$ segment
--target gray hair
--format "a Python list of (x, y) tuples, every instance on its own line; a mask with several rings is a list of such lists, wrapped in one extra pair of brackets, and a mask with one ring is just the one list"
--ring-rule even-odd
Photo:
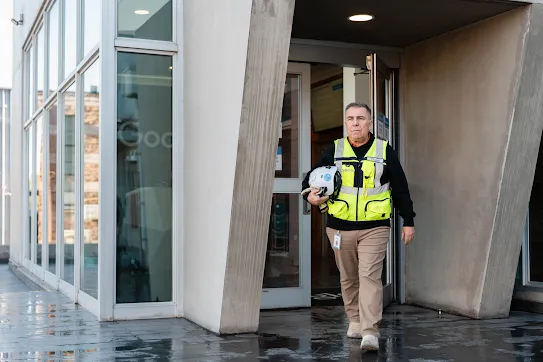
[(364, 103), (358, 102), (352, 102), (348, 104), (345, 109), (345, 113), (351, 108), (365, 108), (371, 116), (372, 112), (368, 105)]

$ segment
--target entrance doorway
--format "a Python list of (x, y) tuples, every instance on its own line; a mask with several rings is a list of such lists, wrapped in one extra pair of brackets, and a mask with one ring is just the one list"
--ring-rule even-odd
[[(261, 309), (291, 308), (308, 307), (315, 305), (342, 305), (339, 272), (335, 263), (334, 254), (326, 234), (326, 217), (303, 200), (300, 194), (302, 181), (325, 147), (335, 140), (344, 136), (343, 122), (345, 105), (353, 100), (367, 103), (374, 111), (374, 135), (388, 141), (395, 148), (394, 105), (394, 73), (373, 53), (365, 59), (361, 59), (359, 68), (321, 63), (289, 63), (286, 79), (276, 161), (275, 176), (263, 286)], [(392, 221), (391, 235), (382, 277), (384, 288), (384, 306), (391, 304), (395, 294), (395, 232), (395, 217)]]

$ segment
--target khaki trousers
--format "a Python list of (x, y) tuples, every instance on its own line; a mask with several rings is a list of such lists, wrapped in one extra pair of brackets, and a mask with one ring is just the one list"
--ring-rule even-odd
[[(340, 279), (342, 294), (345, 310), (350, 322), (359, 322), (361, 326), (361, 331), (362, 336), (370, 334), (380, 337), (378, 327), (382, 318), (383, 300), (382, 270), (390, 233), (390, 227), (378, 227), (373, 229), (349, 231), (340, 231), (341, 237), (340, 249), (333, 248), (336, 263), (340, 273)], [(333, 247), (335, 229), (326, 228), (327, 235)]]

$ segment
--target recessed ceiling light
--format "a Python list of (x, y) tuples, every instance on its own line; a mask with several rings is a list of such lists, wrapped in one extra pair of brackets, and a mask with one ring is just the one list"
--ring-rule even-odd
[(365, 14), (360, 14), (358, 15), (354, 15), (350, 17), (349, 18), (350, 21), (357, 22), (363, 22), (372, 20), (374, 17), (373, 15)]
[(138, 10), (134, 11), (135, 14), (140, 15), (145, 15), (149, 14), (149, 11), (147, 10)]

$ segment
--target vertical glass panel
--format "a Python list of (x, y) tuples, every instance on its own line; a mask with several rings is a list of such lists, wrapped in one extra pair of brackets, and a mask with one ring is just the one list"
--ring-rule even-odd
[(83, 57), (87, 56), (92, 49), (99, 43), (101, 34), (101, 5), (99, 0), (82, 0), (83, 14), (83, 27), (82, 27), (84, 35), (83, 43), (84, 45), (84, 53)]
[(164, 302), (172, 300), (172, 79), (171, 71), (172, 58), (167, 56), (127, 53), (118, 52), (117, 97), (117, 128), (117, 257), (116, 270), (117, 274), (116, 293), (117, 303)]
[(300, 91), (300, 79), (299, 75), (293, 74), (287, 74), (285, 86), (281, 119), (280, 134), (279, 142), (276, 156), (275, 173), (275, 178), (299, 178), (299, 111), (300, 107), (299, 102), (301, 96)]
[[(2, 160), (3, 184), (7, 191), (11, 190), (11, 182), (10, 178), (11, 170), (11, 161), (10, 157), (11, 153), (10, 124), (10, 90), (4, 90), (3, 119), (2, 126), (3, 148)], [(3, 244), (7, 246), (10, 242), (10, 231), (11, 223), (10, 225), (11, 215), (10, 211), (11, 197), (7, 192), (3, 193), (4, 201), (4, 209), (2, 215), (4, 219), (3, 222), (4, 228), (2, 229), (3, 235)]]
[(95, 61), (83, 74), (83, 115), (84, 119), (83, 134), (84, 165), (83, 188), (83, 202), (84, 206), (83, 213), (83, 256), (81, 270), (81, 289), (90, 296), (98, 299), (98, 255), (99, 233), (99, 127), (100, 120), (99, 107), (99, 88), (100, 72), (99, 61)]
[(167, 41), (172, 41), (172, 0), (141, 0), (137, 1), (129, 0), (117, 0), (118, 11), (117, 20), (118, 36), (123, 37)]
[(54, 92), (57, 88), (58, 84), (58, 65), (59, 61), (58, 54), (59, 50), (58, 46), (59, 42), (59, 1), (57, 0), (52, 7), (49, 12), (49, 34), (48, 55), (49, 61), (48, 66), (49, 68), (48, 73), (49, 71), (48, 87), (50, 92)]
[(27, 108), (28, 112), (27, 114), (27, 118), (31, 117), (35, 110), (35, 99), (34, 94), (35, 96), (34, 69), (34, 60), (33, 56), (34, 54), (32, 46), (27, 53), (27, 69), (26, 73), (28, 78), (27, 79), (27, 86), (28, 84), (27, 93)]
[(37, 37), (37, 108), (39, 108), (43, 105), (44, 99), (44, 80), (45, 64), (44, 41), (44, 27), (42, 26), (39, 31)]
[(539, 152), (531, 194), (529, 206), (529, 275), (530, 281), (537, 282), (543, 282), (543, 196), (543, 141), (540, 146)]
[(43, 222), (44, 218), (44, 211), (43, 198), (44, 192), (43, 188), (44, 166), (43, 157), (44, 159), (44, 145), (43, 122), (41, 115), (36, 121), (36, 176), (35, 180), (36, 184), (36, 209), (37, 223), (36, 228), (37, 239), (36, 250), (36, 264), (40, 266), (42, 265), (42, 246), (44, 238), (43, 230), (44, 224)]
[(64, 0), (64, 20), (65, 24), (64, 35), (64, 67), (63, 78), (65, 78), (76, 68), (76, 59), (77, 53), (76, 54), (77, 21), (77, 0)]
[(276, 193), (273, 195), (268, 240), (263, 284), (263, 288), (277, 288), (300, 287), (300, 263), (299, 206), (299, 194), (292, 194)]
[(55, 103), (49, 110), (49, 147), (48, 156), (49, 168), (47, 184), (48, 199), (48, 203), (47, 207), (48, 211), (47, 240), (49, 258), (48, 271), (56, 275), (56, 245), (57, 199), (57, 107)]
[(33, 162), (34, 139), (33, 138), (33, 124), (31, 124), (29, 128), (25, 131), (26, 137), (26, 155), (27, 163), (26, 167), (27, 171), (27, 188), (28, 202), (27, 207), (26, 230), (27, 237), (26, 240), (26, 250), (25, 257), (31, 261), (32, 234), (33, 236), (32, 225), (32, 220), (33, 188), (34, 181)]
[(75, 83), (67, 91), (63, 93), (64, 106), (63, 117), (63, 181), (62, 185), (63, 199), (63, 245), (64, 259), (61, 271), (61, 278), (65, 281), (73, 285), (74, 283), (74, 253), (75, 231), (75, 193), (76, 151), (75, 147), (76, 143), (75, 122)]

